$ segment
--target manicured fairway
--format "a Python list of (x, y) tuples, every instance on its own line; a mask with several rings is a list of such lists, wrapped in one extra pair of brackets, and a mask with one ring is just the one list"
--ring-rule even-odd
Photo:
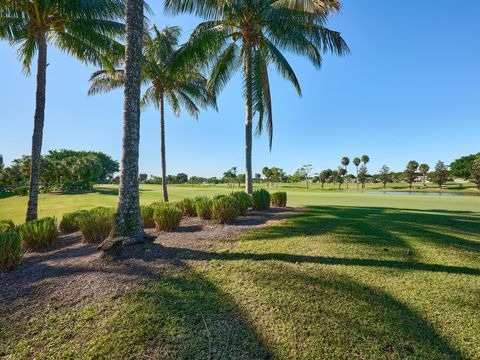
[[(123, 295), (84, 307), (39, 309), (46, 314), (27, 320), (0, 323), (0, 355), (8, 359), (27, 358), (142, 358), (169, 359), (450, 359), (480, 359), (480, 197), (445, 197), (418, 195), (397, 196), (289, 190), (290, 204), (310, 204), (305, 213), (294, 216), (284, 223), (247, 233), (234, 241), (214, 243), (202, 250), (168, 248), (168, 253), (180, 264), (153, 280)], [(50, 198), (49, 207), (65, 203), (65, 208), (115, 204), (115, 195), (90, 194), (86, 196), (52, 195), (44, 197), (43, 214), (47, 215), (46, 199)], [(185, 187), (171, 187), (172, 198), (225, 191), (218, 188), (198, 190)], [(143, 186), (142, 201), (151, 202), (160, 197), (156, 187)], [(18, 198), (1, 200), (3, 218), (6, 212), (3, 204), (18, 202)]]

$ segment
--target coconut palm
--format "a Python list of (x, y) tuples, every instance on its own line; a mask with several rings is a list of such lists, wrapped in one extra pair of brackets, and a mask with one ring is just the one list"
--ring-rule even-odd
[(270, 149), (272, 145), (273, 131), (273, 119), (268, 66), (273, 64), (281, 75), (293, 85), (300, 96), (301, 89), (295, 73), (282, 53), (287, 50), (307, 57), (318, 69), (322, 62), (321, 51), (330, 51), (338, 55), (342, 55), (348, 53), (348, 47), (339, 33), (328, 29), (324, 25), (329, 15), (340, 8), (338, 0), (318, 1), (260, 0), (256, 1), (246, 0), (232, 2), (227, 0), (166, 0), (166, 10), (172, 13), (190, 12), (207, 20), (196, 28), (194, 35), (211, 45), (212, 52), (218, 55), (214, 63), (209, 85), (209, 89), (216, 93), (221, 90), (236, 71), (241, 69), (243, 76), (243, 90), (246, 108), (246, 192), (252, 193), (252, 142), (253, 116), (258, 115), (256, 133), (261, 134), (265, 126), (268, 130)]
[(26, 222), (37, 218), (38, 198), (42, 142), (43, 136), (46, 91), (47, 49), (48, 45), (52, 45), (84, 62), (95, 63), (107, 67), (112, 67), (110, 56), (121, 49), (121, 45), (115, 39), (124, 33), (124, 25), (118, 20), (124, 16), (123, 0), (109, 0), (87, 1), (73, 0), (69, 1), (61, 0), (0, 0), (0, 37), (7, 40), (14, 45), (19, 45), (18, 54), (26, 74), (30, 74), (30, 69), (33, 59), (37, 54), (36, 99), (32, 144), (29, 198), (26, 218)]
[[(345, 173), (344, 175), (346, 176), (348, 174), (348, 170), (347, 168), (350, 162), (350, 159), (347, 157), (342, 157), (341, 162), (342, 166), (344, 167)], [(347, 188), (348, 190), (348, 178), (346, 181)]]
[[(187, 62), (183, 56), (183, 49), (190, 44), (179, 47), (181, 32), (180, 27), (166, 27), (160, 31), (156, 26), (152, 26), (151, 31), (145, 35), (143, 46), (142, 81), (147, 87), (140, 102), (144, 106), (152, 103), (160, 112), (161, 164), (163, 195), (164, 201), (168, 202), (166, 166), (165, 135), (165, 99), (168, 103), (176, 116), (180, 116), (181, 106), (185, 107), (191, 116), (197, 118), (201, 108), (210, 105), (216, 108), (215, 98), (206, 89), (207, 79), (200, 73), (199, 64), (195, 64), (195, 58)], [(124, 70), (115, 70), (113, 73), (107, 70), (101, 70), (95, 72), (91, 77), (90, 95), (110, 91), (116, 88), (124, 86)]]
[(361, 162), (361, 159), (359, 157), (355, 157), (353, 160), (353, 164), (355, 165), (356, 169), (356, 179), (357, 189), (359, 186), (358, 177), (359, 173), (359, 169), (358, 168)]

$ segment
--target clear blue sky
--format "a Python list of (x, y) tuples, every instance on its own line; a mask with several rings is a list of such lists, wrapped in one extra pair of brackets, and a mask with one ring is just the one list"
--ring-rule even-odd
[[(279, 166), (291, 173), (303, 164), (312, 163), (316, 172), (327, 167), (336, 169), (342, 156), (352, 157), (367, 154), (372, 158), (368, 169), (374, 173), (385, 163), (395, 170), (401, 170), (411, 158), (432, 165), (439, 159), (448, 162), (460, 156), (480, 151), (480, 20), (480, 0), (422, 0), (391, 1), (379, 0), (343, 0), (343, 12), (330, 20), (329, 27), (342, 32), (352, 51), (350, 56), (343, 58), (325, 56), (322, 71), (316, 71), (306, 60), (293, 56), (289, 57), (302, 85), (304, 97), (300, 99), (289, 85), (271, 71), (274, 109), (274, 147), (269, 153), (266, 135), (254, 141), (254, 171), (259, 172), (263, 166)], [(121, 152), (122, 91), (87, 98), (88, 78), (93, 69), (50, 47), (47, 80), (46, 119), (43, 150), (64, 148), (100, 150), (119, 160)], [(190, 175), (217, 176), (234, 165), (244, 172), (244, 102), (241, 95), (241, 80), (237, 76), (219, 97), (219, 112), (204, 111), (197, 122), (185, 114), (178, 118), (167, 112), (167, 161), (169, 173), (186, 172)], [(34, 108), (35, 76), (24, 77), (14, 49), (4, 42), (0, 42), (0, 151), (6, 162), (30, 152)], [(159, 174), (159, 114), (153, 107), (142, 114), (140, 170), (149, 174)], [(186, 36), (200, 20), (188, 16), (164, 17), (160, 0), (149, 0), (155, 14), (153, 19), (157, 25), (181, 25)]]

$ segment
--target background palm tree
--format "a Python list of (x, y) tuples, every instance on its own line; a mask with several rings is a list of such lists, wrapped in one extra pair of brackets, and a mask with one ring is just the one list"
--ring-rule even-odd
[[(200, 71), (200, 65), (195, 57), (188, 60), (182, 55), (184, 50), (189, 44), (179, 47), (181, 32), (180, 27), (166, 27), (160, 31), (153, 25), (150, 34), (145, 35), (143, 45), (142, 80), (148, 86), (141, 100), (143, 107), (151, 103), (160, 110), (161, 167), (164, 202), (168, 202), (167, 177), (166, 168), (165, 131), (165, 100), (170, 104), (175, 115), (179, 117), (182, 105), (193, 116), (197, 118), (200, 111), (199, 107), (205, 107), (210, 105), (216, 108), (216, 98), (206, 90), (207, 81)], [(112, 72), (105, 70), (101, 70), (94, 73), (91, 78), (91, 86), (89, 90), (89, 94), (109, 91), (124, 85), (124, 70), (118, 70)]]
[[(345, 177), (348, 173), (348, 169), (347, 168), (350, 162), (350, 159), (347, 157), (342, 157), (341, 162), (341, 164), (344, 166), (345, 174), (344, 173)], [(348, 179), (346, 179), (346, 184), (348, 190)]]
[(19, 57), (22, 61), (24, 72), (30, 75), (30, 67), (34, 57), (37, 52), (36, 102), (32, 143), (29, 198), (26, 218), (26, 222), (37, 218), (38, 197), (42, 142), (43, 136), (46, 91), (47, 45), (51, 44), (85, 62), (92, 62), (107, 67), (112, 67), (110, 60), (111, 55), (121, 50), (121, 46), (115, 39), (119, 36), (124, 34), (124, 25), (118, 21), (124, 15), (123, 0), (113, 0), (83, 1), (77, 0), (0, 0), (0, 38), (6, 39), (13, 45), (19, 45), (18, 52)]
[(209, 83), (209, 89), (216, 93), (223, 87), (237, 70), (242, 69), (246, 114), (245, 130), (246, 156), (246, 193), (252, 193), (252, 140), (253, 116), (258, 115), (257, 134), (261, 134), (266, 125), (269, 135), (269, 144), (271, 149), (273, 136), (273, 119), (268, 70), (268, 66), (273, 64), (284, 78), (291, 82), (301, 96), (300, 86), (292, 68), (282, 53), (283, 50), (290, 50), (297, 54), (306, 56), (318, 69), (322, 62), (321, 51), (330, 51), (338, 55), (342, 55), (348, 53), (348, 47), (338, 32), (327, 29), (324, 25), (329, 15), (340, 8), (339, 4), (336, 0), (322, 1), (307, 1), (303, 2), (279, 0), (238, 1), (234, 2), (225, 0), (166, 0), (166, 10), (175, 13), (185, 12), (197, 14), (207, 20), (196, 28), (194, 35), (210, 45), (213, 53), (217, 54)]
[(369, 161), (370, 160), (368, 155), (363, 155), (361, 158), (361, 160), (364, 166), (366, 166), (366, 165)]
[(361, 162), (361, 159), (359, 157), (355, 157), (353, 160), (353, 164), (355, 165), (356, 169), (356, 179), (357, 189), (359, 186), (358, 177), (359, 173), (359, 169), (358, 168)]

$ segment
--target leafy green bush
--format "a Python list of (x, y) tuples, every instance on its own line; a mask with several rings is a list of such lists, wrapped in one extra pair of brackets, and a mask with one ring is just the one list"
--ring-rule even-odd
[(253, 192), (252, 197), (253, 204), (253, 208), (256, 210), (265, 210), (269, 209), (270, 205), (270, 196), (269, 192), (263, 189), (261, 189)]
[(0, 232), (0, 273), (11, 269), (20, 263), (22, 257), (21, 244), (21, 240), (20, 236), (18, 232), (12, 231), (7, 231), (5, 232)]
[(240, 191), (238, 192), (234, 192), (230, 195), (237, 201), (239, 207), (240, 213), (241, 214), (245, 214), (248, 209), (248, 208), (252, 206), (252, 200), (250, 196), (245, 192), (244, 191)]
[(29, 191), (29, 187), (27, 186), (21, 186), (13, 189), (13, 193), (16, 195), (20, 196), (24, 196), (28, 195)]
[(85, 212), (78, 220), (79, 228), (82, 233), (84, 242), (91, 243), (105, 240), (109, 235), (112, 229), (114, 221), (115, 210), (113, 208), (97, 207)]
[(232, 196), (225, 196), (221, 197), (218, 197), (212, 200), (212, 218), (221, 224), (233, 222), (240, 214), (240, 209), (237, 200)]
[(195, 205), (193, 200), (189, 198), (185, 198), (180, 201), (173, 204), (176, 207), (182, 212), (183, 216), (189, 217), (193, 217), (196, 216), (196, 212)]
[(154, 204), (150, 204), (152, 205), (141, 205), (141, 215), (144, 227), (147, 228), (151, 228), (155, 227), (154, 216), (154, 209), (156, 205)]
[(159, 205), (154, 208), (154, 219), (157, 231), (172, 231), (176, 230), (179, 226), (182, 216), (182, 212), (176, 207), (170, 204), (162, 204), (164, 205)]
[(86, 214), (88, 212), (85, 210), (80, 210), (72, 212), (68, 213), (65, 213), (62, 218), (59, 225), (59, 229), (64, 233), (70, 233), (74, 232), (79, 231), (79, 221), (80, 217)]
[(201, 219), (210, 219), (212, 215), (212, 200), (206, 197), (198, 197), (194, 199), (195, 207), (197, 216)]
[(0, 234), (1, 232), (14, 231), (15, 229), (15, 225), (12, 220), (0, 220)]
[(285, 192), (277, 192), (271, 194), (271, 205), (277, 207), (286, 207), (287, 201), (287, 193)]
[(27, 249), (36, 250), (42, 249), (54, 242), (57, 238), (57, 226), (56, 219), (51, 217), (31, 221), (24, 224), (19, 227), (19, 233), (21, 238), (24, 245)]

